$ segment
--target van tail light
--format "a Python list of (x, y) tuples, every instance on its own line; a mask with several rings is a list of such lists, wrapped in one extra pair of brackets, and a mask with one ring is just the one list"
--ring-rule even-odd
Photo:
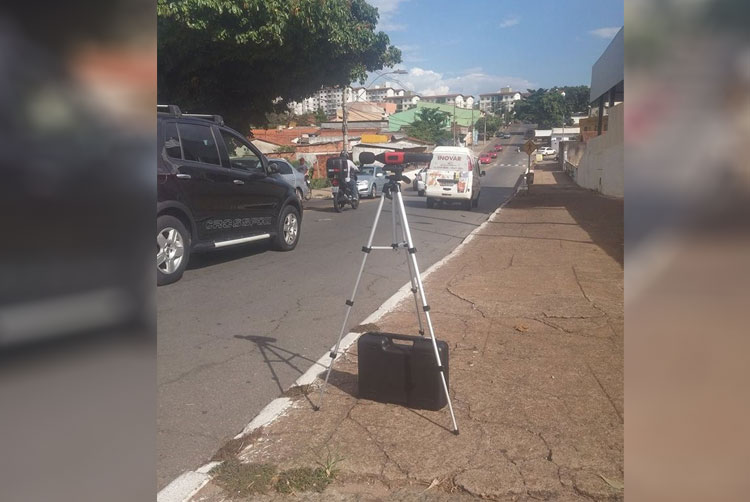
[(468, 171), (472, 171), (473, 169), (473, 167), (471, 159), (469, 157), (468, 162)]
[(332, 186), (338, 186), (339, 184), (339, 180), (337, 178), (333, 178), (332, 181)]

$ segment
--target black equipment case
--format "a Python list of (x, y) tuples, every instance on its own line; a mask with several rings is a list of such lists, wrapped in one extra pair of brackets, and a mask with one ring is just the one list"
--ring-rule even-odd
[(332, 179), (336, 178), (340, 179), (344, 179), (346, 176), (347, 165), (346, 161), (338, 157), (327, 158), (326, 165), (326, 170), (327, 178)]
[[(435, 356), (431, 338), (378, 332), (368, 332), (358, 338), (358, 389), (360, 398), (383, 402), (400, 404), (419, 409), (438, 410), (444, 407), (447, 403)], [(447, 343), (443, 341), (436, 341), (447, 384), (449, 352)]]

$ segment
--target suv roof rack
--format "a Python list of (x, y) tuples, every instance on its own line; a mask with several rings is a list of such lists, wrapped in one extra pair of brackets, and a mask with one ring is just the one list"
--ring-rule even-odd
[(164, 112), (174, 116), (179, 116), (183, 115), (180, 109), (177, 105), (161, 105), (157, 104), (157, 112)]
[(222, 115), (202, 114), (182, 114), (186, 117), (198, 118), (212, 121), (219, 125), (224, 125), (224, 121)]

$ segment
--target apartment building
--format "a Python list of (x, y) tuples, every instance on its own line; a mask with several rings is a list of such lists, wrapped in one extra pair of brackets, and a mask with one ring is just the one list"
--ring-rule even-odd
[(492, 93), (480, 94), (479, 107), (481, 111), (487, 112), (508, 111), (512, 109), (516, 101), (522, 100), (522, 93), (519, 91), (514, 91), (509, 87), (505, 87), (498, 92)]
[(474, 104), (474, 96), (465, 96), (461, 94), (446, 94), (444, 95), (422, 96), (421, 99), (422, 102), (439, 104), (444, 104), (460, 108), (471, 109)]

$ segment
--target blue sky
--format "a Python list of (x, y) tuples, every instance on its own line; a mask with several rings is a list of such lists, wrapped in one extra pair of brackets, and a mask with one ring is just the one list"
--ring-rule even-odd
[(507, 85), (519, 90), (558, 85), (590, 85), (591, 67), (605, 49), (619, 28), (624, 24), (623, 0), (538, 0), (534, 2), (519, 0), (367, 0), (380, 10), (380, 22), (378, 28), (389, 35), (392, 43), (402, 50), (403, 64), (399, 66), (408, 71), (408, 75), (383, 76), (374, 85), (387, 81), (398, 87), (397, 79), (405, 87), (423, 94), (461, 93), (476, 95), (487, 92), (494, 92)]

